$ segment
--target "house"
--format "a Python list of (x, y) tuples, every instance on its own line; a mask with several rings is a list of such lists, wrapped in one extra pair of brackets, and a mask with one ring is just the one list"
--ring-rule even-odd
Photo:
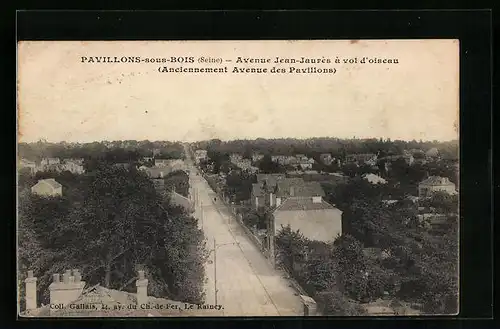
[(450, 194), (455, 194), (457, 193), (455, 184), (445, 177), (435, 176), (431, 176), (419, 183), (418, 189), (419, 197), (423, 198), (432, 196), (433, 193), (438, 192), (444, 192)]
[(257, 174), (257, 183), (252, 184), (251, 202), (253, 207), (256, 209), (261, 206), (265, 206), (268, 199), (266, 201), (266, 196), (270, 193), (275, 190), (278, 181), (286, 178), (285, 174)]
[(44, 158), (41, 160), (41, 164), (42, 166), (46, 166), (57, 165), (61, 163), (61, 162), (59, 158)]
[(298, 163), (297, 158), (292, 156), (279, 155), (275, 155), (270, 157), (273, 162), (276, 162), (282, 165), (295, 165)]
[(351, 154), (346, 156), (346, 162), (349, 163), (353, 163), (359, 165), (367, 164), (371, 165), (375, 165), (377, 160), (377, 155), (372, 153), (367, 153), (365, 154)]
[(187, 166), (186, 168), (185, 162), (181, 159), (172, 159), (167, 161), (166, 163), (166, 167), (170, 169), (170, 172), (182, 170), (186, 170)]
[(178, 206), (183, 208), (186, 212), (191, 213), (195, 212), (194, 211), (194, 205), (192, 201), (184, 196), (172, 190), (169, 194), (169, 198), (172, 205)]
[(239, 154), (231, 154), (230, 156), (230, 160), (234, 165), (243, 170), (246, 170), (253, 171), (255, 167), (252, 166), (252, 161), (249, 159), (245, 159)]
[(174, 317), (197, 316), (219, 316), (223, 315), (220, 309), (213, 307), (212, 308), (161, 298), (154, 297), (148, 295), (148, 281), (144, 271), (139, 270), (135, 282), (136, 292), (132, 293), (103, 287), (99, 284), (90, 286), (82, 279), (82, 275), (78, 269), (65, 271), (61, 278), (60, 274), (53, 274), (53, 282), (49, 285), (50, 297), (50, 305), (38, 305), (37, 298), (37, 279), (34, 275), (33, 271), (29, 271), (25, 282), (25, 291), (26, 309), (19, 315), (23, 317)]
[(155, 158), (154, 161), (154, 166), (159, 167), (165, 167), (169, 165), (170, 161), (169, 159), (163, 159)]
[(295, 157), (297, 160), (297, 161), (301, 162), (299, 161), (307, 161), (308, 159), (308, 157), (304, 154), (296, 154)]
[(33, 176), (38, 170), (39, 168), (39, 166), (37, 166), (36, 162), (25, 159), (21, 159), (19, 162), (19, 168), (22, 169), (28, 169)]
[(82, 174), (85, 172), (83, 164), (83, 161), (76, 160), (70, 159), (66, 159), (60, 166), (60, 170), (63, 171), (68, 171), (74, 174)]
[(300, 162), (299, 163), (299, 167), (303, 170), (307, 170), (312, 168), (313, 163), (312, 163), (308, 161), (302, 161)]
[(207, 159), (207, 150), (197, 149), (194, 154), (195, 156), (195, 162), (198, 163), (203, 160)]
[(140, 169), (138, 170), (144, 171), (148, 176), (149, 177), (153, 179), (162, 178), (164, 178), (170, 171), (170, 169), (165, 167), (150, 167), (142, 166), (138, 168)]
[(435, 158), (439, 156), (439, 151), (436, 147), (432, 148), (425, 152), (426, 157), (431, 158)]
[(253, 153), (252, 156), (252, 162), (254, 163), (261, 160), (264, 156), (263, 154), (257, 153)]
[(429, 213), (417, 214), (417, 219), (423, 226), (429, 230), (434, 233), (446, 233), (450, 226), (450, 221), (447, 216), (443, 214)]
[(329, 153), (325, 153), (321, 154), (319, 158), (320, 158), (321, 163), (328, 166), (332, 164), (333, 160), (332, 155)]
[(399, 201), (400, 200), (390, 199), (388, 200), (383, 200), (381, 201), (383, 205), (387, 207), (397, 204)]
[(269, 186), (276, 186), (276, 185), (278, 181), (286, 178), (286, 175), (284, 174), (257, 174), (256, 176), (258, 184), (259, 183), (264, 183), (264, 182)]
[(414, 203), (418, 203), (419, 199), (419, 197), (414, 196), (410, 195), (405, 198), (405, 199), (410, 201)]
[(270, 194), (270, 206), (280, 206), (286, 199), (291, 197), (298, 198), (312, 198), (320, 200), (325, 196), (325, 192), (319, 183), (313, 181), (307, 182), (300, 178), (287, 178), (278, 182), (274, 193)]
[(410, 154), (404, 153), (406, 154), (398, 155), (388, 155), (380, 158), (377, 160), (382, 161), (391, 162), (396, 161), (401, 159), (405, 161), (405, 163), (409, 165), (413, 165), (415, 161), (415, 159), (412, 154)]
[(54, 179), (50, 178), (51, 179), (43, 179), (38, 181), (38, 183), (34, 185), (31, 189), (32, 193), (38, 195), (47, 197), (62, 196), (62, 185), (59, 183)]
[(372, 184), (386, 184), (387, 182), (386, 180), (381, 177), (377, 175), (372, 173), (367, 173), (369, 174), (365, 174), (361, 177), (366, 180)]
[(403, 152), (403, 156), (402, 156), (405, 161), (408, 165), (413, 165), (415, 161), (415, 159), (412, 152), (408, 151), (409, 150), (404, 150)]
[(131, 165), (130, 163), (126, 162), (123, 162), (119, 163), (115, 163), (114, 166), (118, 168), (126, 169), (126, 170), (130, 169)]
[(290, 225), (293, 230), (299, 230), (306, 237), (312, 240), (322, 241), (326, 242), (334, 240), (337, 236), (342, 234), (342, 211), (322, 199), (326, 195), (319, 182), (307, 182), (300, 178), (287, 178), (277, 181), (275, 191), (268, 194), (269, 202), (270, 207), (275, 207), (273, 211), (274, 225), (275, 235), (283, 227)]
[(66, 161), (70, 161), (77, 164), (82, 165), (83, 165), (85, 161), (84, 158), (70, 158), (65, 160)]
[(299, 230), (306, 238), (317, 241), (330, 242), (342, 234), (342, 211), (318, 197), (288, 197), (273, 211), (274, 223), (274, 230), (276, 235), (283, 227), (290, 226), (292, 230)]

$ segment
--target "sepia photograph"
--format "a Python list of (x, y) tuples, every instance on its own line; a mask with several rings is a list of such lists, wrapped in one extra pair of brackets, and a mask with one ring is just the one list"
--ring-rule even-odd
[(112, 317), (393, 316), (458, 315), (459, 308), (459, 41), (450, 39), (405, 40), (141, 41), (20, 41), (17, 46), (17, 299), (18, 317)]

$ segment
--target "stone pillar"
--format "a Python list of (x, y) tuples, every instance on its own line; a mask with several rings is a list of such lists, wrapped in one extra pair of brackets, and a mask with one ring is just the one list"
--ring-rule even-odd
[(81, 280), (81, 273), (77, 270), (73, 270), (73, 274), (71, 270), (66, 270), (63, 276), (63, 280), (61, 283), (59, 274), (53, 274), (53, 282), (49, 285), (50, 295), (50, 304), (60, 304), (67, 305), (73, 302), (78, 299), (81, 295), (85, 286), (85, 282)]
[(141, 304), (147, 304), (148, 302), (147, 288), (148, 284), (148, 279), (145, 278), (145, 275), (143, 270), (139, 270), (138, 273), (138, 278), (136, 282), (137, 292), (137, 303), (140, 307)]
[(300, 297), (304, 306), (304, 316), (313, 316), (318, 315), (317, 312), (317, 305), (315, 301), (311, 297), (303, 295), (300, 295)]
[(37, 278), (33, 276), (33, 271), (29, 269), (27, 276), (25, 280), (25, 288), (26, 294), (25, 298), (26, 306), (26, 310), (33, 310), (37, 308), (37, 290), (36, 286)]

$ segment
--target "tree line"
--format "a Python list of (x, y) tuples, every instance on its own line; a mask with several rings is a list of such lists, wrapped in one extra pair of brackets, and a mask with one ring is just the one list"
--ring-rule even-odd
[(295, 138), (267, 139), (259, 138), (255, 140), (243, 140), (223, 141), (216, 139), (194, 143), (193, 149), (198, 149), (215, 150), (221, 153), (239, 153), (250, 159), (254, 152), (263, 154), (280, 155), (288, 155), (305, 154), (318, 160), (320, 153), (331, 153), (333, 157), (344, 159), (347, 154), (358, 154), (369, 153), (385, 155), (402, 155), (404, 150), (418, 149), (426, 151), (432, 148), (437, 148), (439, 152), (443, 157), (455, 160), (458, 159), (459, 149), (458, 140), (442, 142), (438, 141), (418, 141), (414, 140), (410, 141), (383, 139), (355, 139), (344, 139), (324, 137), (325, 138), (293, 139)]
[[(53, 273), (62, 273), (65, 269), (80, 268), (87, 284), (101, 284), (109, 288), (135, 292), (134, 284), (137, 270), (142, 269), (146, 271), (149, 281), (148, 292), (154, 296), (195, 303), (203, 302), (204, 261), (206, 256), (203, 234), (197, 227), (197, 220), (171, 204), (157, 193), (151, 180), (143, 173), (134, 169), (127, 170), (101, 163), (93, 172), (79, 176), (68, 174), (44, 173), (39, 177), (54, 177), (63, 184), (63, 197), (47, 198), (31, 194), (29, 188), (33, 178), (24, 178), (24, 189), (20, 183), (18, 223), (19, 261), (20, 279), (24, 278), (27, 270), (33, 270), (38, 278), (39, 301), (48, 304), (48, 288)], [(165, 179), (182, 194), (186, 193), (185, 182), (181, 175), (173, 174)]]
[(419, 206), (432, 207), (445, 215), (444, 227), (439, 231), (431, 231), (417, 218), (419, 205), (407, 200), (402, 200), (393, 205), (386, 205), (382, 202), (391, 192), (390, 187), (373, 185), (361, 179), (355, 179), (339, 185), (329, 191), (328, 200), (343, 211), (343, 235), (335, 240), (328, 243), (308, 240), (301, 235), (300, 231), (294, 231), (289, 228), (283, 228), (276, 239), (278, 253), (277, 257), (311, 295), (317, 297), (324, 311), (332, 315), (344, 315), (363, 312), (352, 303), (363, 303), (385, 298), (412, 303), (419, 306), (422, 311), (431, 314), (454, 314), (458, 308), (458, 199), (454, 196), (439, 194)]
[(98, 159), (110, 162), (132, 162), (137, 161), (143, 157), (150, 157), (154, 155), (159, 158), (166, 159), (184, 159), (184, 148), (180, 143), (174, 142), (127, 141), (103, 142), (81, 143), (52, 143), (40, 141), (35, 143), (19, 143), (18, 148), (18, 152), (21, 157), (34, 161), (49, 157), (68, 158)]

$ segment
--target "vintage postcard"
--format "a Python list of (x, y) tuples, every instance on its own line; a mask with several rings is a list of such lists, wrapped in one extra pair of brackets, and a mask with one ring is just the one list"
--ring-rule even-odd
[(375, 316), (457, 314), (459, 309), (458, 271), (459, 50), (459, 40), (286, 40), (280, 41), (27, 41), (18, 43), (18, 184), (17, 197), (18, 311), (20, 317), (179, 317), (244, 316)]

